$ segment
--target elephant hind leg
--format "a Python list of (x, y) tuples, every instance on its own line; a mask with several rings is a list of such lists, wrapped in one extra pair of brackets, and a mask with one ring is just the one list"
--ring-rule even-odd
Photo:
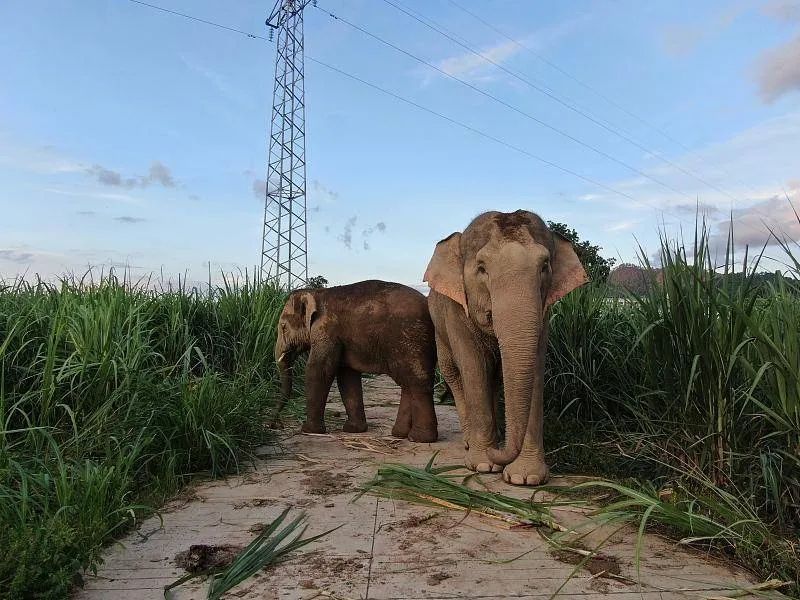
[(347, 415), (347, 420), (343, 427), (344, 432), (357, 433), (361, 433), (367, 430), (367, 423), (364, 409), (361, 373), (345, 366), (341, 366), (337, 374), (337, 382), (340, 393)]
[(410, 398), (405, 387), (401, 387), (401, 396), (398, 410), (394, 424), (391, 431), (391, 436), (398, 438), (407, 438), (412, 426), (412, 414)]
[(409, 428), (407, 434), (408, 440), (416, 442), (431, 443), (438, 440), (438, 425), (433, 402), (433, 386), (431, 381), (422, 384), (406, 385), (401, 386), (401, 410), (398, 414), (398, 422), (403, 412), (403, 427), (407, 424)]

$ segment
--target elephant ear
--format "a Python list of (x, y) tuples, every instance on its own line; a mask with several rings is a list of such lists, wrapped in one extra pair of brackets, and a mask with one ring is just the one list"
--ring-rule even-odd
[(435, 250), (426, 270), (423, 280), (428, 283), (431, 289), (450, 298), (460, 304), (467, 312), (467, 305), (462, 270), (462, 260), (460, 248), (461, 232), (456, 232), (437, 243)]
[(545, 304), (545, 308), (549, 308), (554, 303), (572, 291), (588, 282), (589, 278), (573, 247), (571, 242), (559, 234), (554, 232), (555, 257), (551, 261), (552, 275), (550, 289)]
[(308, 292), (302, 294), (300, 301), (300, 311), (301, 317), (305, 319), (306, 328), (310, 330), (314, 319), (318, 312), (316, 300), (313, 294)]

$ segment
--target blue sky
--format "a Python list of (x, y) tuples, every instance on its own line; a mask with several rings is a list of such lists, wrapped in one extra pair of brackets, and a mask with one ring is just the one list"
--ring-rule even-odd
[[(566, 222), (617, 259), (635, 261), (637, 242), (653, 250), (658, 228), (692, 227), (697, 202), (719, 236), (733, 213), (738, 239), (755, 245), (765, 240), (765, 222), (797, 239), (800, 231), (785, 197), (800, 200), (800, 0), (693, 2), (458, 0), (519, 43), (515, 44), (445, 0), (404, 0), (400, 3), (439, 23), (506, 69), (498, 69), (380, 0), (321, 0), (306, 11), (306, 53), (602, 184), (601, 188), (388, 97), (311, 62), (306, 65), (310, 271), (339, 284), (374, 277), (418, 285), (435, 243), (486, 209), (531, 209), (548, 219)], [(120, 0), (7, 0), (0, 5), (0, 47), (0, 277), (36, 272), (45, 275), (126, 264), (136, 273), (188, 273), (193, 279), (258, 264), (268, 128), (275, 46)], [(272, 1), (153, 0), (161, 6), (262, 35)], [(563, 132), (559, 134), (328, 17), (334, 12)], [(549, 91), (560, 103), (530, 87), (525, 80)], [(602, 128), (563, 103), (606, 125)]]

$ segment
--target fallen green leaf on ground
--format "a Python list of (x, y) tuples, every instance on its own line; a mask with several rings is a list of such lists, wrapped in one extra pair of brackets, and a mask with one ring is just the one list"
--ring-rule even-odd
[[(555, 507), (585, 505), (582, 500), (535, 501), (534, 498), (522, 500), (471, 487), (464, 484), (463, 466), (453, 466), (433, 467), (434, 455), (423, 469), (400, 464), (385, 464), (380, 467), (376, 476), (362, 487), (361, 495), (368, 492), (383, 497), (410, 501), (415, 503), (477, 513), (490, 518), (503, 521), (515, 527), (544, 526), (554, 531), (567, 532), (568, 528), (555, 520), (551, 509)], [(460, 475), (454, 471), (463, 471)]]
[(287, 508), (272, 522), (225, 567), (221, 567), (199, 572), (192, 572), (165, 587), (164, 594), (167, 599), (171, 590), (197, 577), (211, 577), (207, 596), (208, 600), (218, 600), (228, 591), (266, 567), (287, 560), (292, 552), (322, 538), (340, 527), (334, 528), (312, 537), (301, 539), (307, 528), (306, 513), (302, 512), (278, 532), (291, 509)]
[[(559, 551), (574, 554), (579, 557), (573, 570), (554, 596), (560, 592), (564, 584), (592, 560), (602, 556), (600, 551), (607, 541), (622, 528), (631, 525), (637, 526), (637, 539), (634, 563), (638, 576), (644, 535), (648, 525), (656, 524), (667, 527), (682, 544), (722, 550), (745, 544), (756, 546), (760, 542), (764, 551), (775, 551), (769, 544), (782, 544), (782, 539), (771, 536), (755, 518), (728, 523), (722, 519), (725, 498), (721, 495), (712, 506), (697, 497), (676, 498), (675, 493), (667, 497), (655, 490), (640, 489), (605, 480), (593, 480), (570, 486), (545, 486), (533, 491), (529, 499), (519, 499), (468, 485), (471, 479), (483, 483), (474, 475), (463, 476), (464, 466), (456, 465), (434, 467), (435, 454), (424, 468), (398, 464), (383, 464), (373, 479), (364, 485), (361, 492), (388, 498), (476, 514), (504, 522), (512, 528), (535, 528), (545, 541)], [(585, 523), (570, 528), (557, 520), (552, 509), (580, 506), (586, 508), (587, 491), (597, 489), (613, 492), (604, 505), (587, 511)], [(752, 594), (759, 595), (793, 585), (776, 578), (750, 588), (732, 589), (728, 598)], [(612, 529), (594, 549), (582, 547), (581, 540), (601, 527)], [(548, 492), (548, 499), (536, 499), (537, 493)], [(618, 574), (611, 574), (613, 579), (633, 581)], [(729, 505), (729, 513), (735, 514)]]

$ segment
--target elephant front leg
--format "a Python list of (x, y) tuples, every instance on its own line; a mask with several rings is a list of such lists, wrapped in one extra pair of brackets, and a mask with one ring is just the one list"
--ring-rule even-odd
[(496, 425), (493, 407), (492, 372), (490, 364), (476, 350), (470, 351), (462, 350), (457, 360), (448, 347), (437, 345), (441, 372), (452, 391), (462, 429), (466, 453), (465, 458), (465, 466), (472, 470), (485, 473), (502, 471), (502, 467), (493, 463), (487, 456), (487, 450), (496, 445)]
[(307, 363), (305, 384), (306, 390), (306, 419), (301, 428), (304, 433), (325, 433), (324, 411), (330, 389), (337, 371), (339, 354), (337, 349), (325, 345), (323, 346), (312, 346)]
[[(465, 438), (467, 447), (466, 451), (465, 464), (469, 469), (483, 473), (500, 472), (503, 467), (492, 462), (487, 455), (487, 449), (495, 447), (497, 443), (495, 418), (492, 408), (492, 391), (488, 385), (486, 389), (476, 388), (464, 390), (465, 412), (469, 413), (469, 434)], [(454, 396), (458, 399), (454, 388)]]
[(341, 366), (336, 377), (338, 386), (347, 416), (347, 420), (343, 427), (343, 431), (351, 433), (360, 433), (367, 431), (367, 425), (363, 401), (363, 391), (362, 386), (361, 373), (345, 366)]

